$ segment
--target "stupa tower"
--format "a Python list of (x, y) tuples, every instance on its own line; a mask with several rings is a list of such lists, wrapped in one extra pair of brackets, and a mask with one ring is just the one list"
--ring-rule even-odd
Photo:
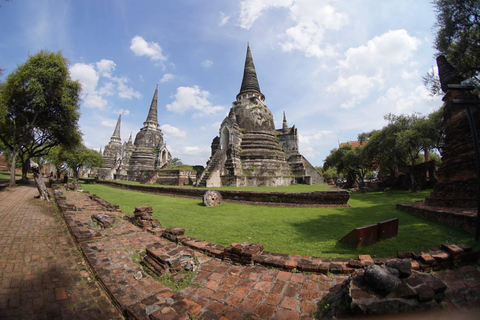
[(134, 142), (135, 150), (131, 155), (128, 167), (128, 176), (129, 180), (140, 180), (157, 168), (165, 164), (161, 162), (156, 162), (159, 152), (168, 152), (168, 150), (158, 150), (158, 146), (163, 145), (163, 134), (159, 126), (157, 115), (158, 101), (158, 83), (157, 85), (152, 100), (147, 117), (143, 125), (143, 126), (137, 134)]
[(120, 165), (119, 160), (121, 157), (122, 151), (122, 147), (120, 135), (121, 119), (121, 114), (120, 114), (117, 121), (114, 131), (110, 139), (110, 141), (105, 147), (102, 155), (104, 162), (104, 166), (98, 170), (98, 174), (102, 179), (110, 180), (115, 178), (116, 171)]

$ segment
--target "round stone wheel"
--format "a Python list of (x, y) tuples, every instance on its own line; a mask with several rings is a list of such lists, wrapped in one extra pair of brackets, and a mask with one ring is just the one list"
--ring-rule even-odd
[(220, 193), (218, 191), (214, 190), (209, 190), (205, 192), (203, 196), (203, 203), (207, 206), (211, 207), (220, 205), (222, 201), (222, 197)]

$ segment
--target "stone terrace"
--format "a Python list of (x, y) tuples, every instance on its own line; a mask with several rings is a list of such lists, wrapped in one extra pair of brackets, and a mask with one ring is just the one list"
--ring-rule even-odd
[[(373, 259), (369, 256), (361, 256), (357, 259), (325, 259), (263, 252), (263, 246), (254, 244), (238, 243), (226, 248), (183, 235), (179, 228), (163, 229), (150, 229), (150, 233), (133, 226), (118, 208), (86, 193), (62, 190), (65, 196), (55, 196), (73, 234), (79, 243), (87, 259), (97, 274), (100, 281), (112, 299), (132, 319), (186, 319), (193, 317), (200, 319), (243, 319), (247, 318), (300, 319), (312, 319), (318, 301), (327, 294), (331, 287), (344, 281), (347, 273), (372, 263), (382, 264), (389, 259)], [(443, 271), (437, 273), (448, 285), (446, 301), (448, 310), (455, 311), (471, 308), (480, 301), (480, 272), (477, 264), (470, 264), (478, 258), (478, 250), (463, 246), (447, 245), (423, 252), (399, 252), (399, 258), (411, 258), (413, 269), (431, 271), (454, 264), (467, 266), (460, 268), (461, 272)], [(158, 251), (164, 246), (169, 248), (176, 242), (194, 249), (199, 265), (191, 285), (179, 292), (175, 292), (156, 281), (140, 267), (138, 263), (147, 246), (154, 246)], [(115, 216), (113, 228), (101, 229), (91, 221), (91, 216), (99, 212)], [(232, 252), (241, 252), (244, 248), (245, 253), (235, 256)], [(232, 264), (229, 260), (248, 264)], [(168, 237), (173, 243), (159, 236)], [(294, 270), (304, 271), (309, 273), (299, 273)]]

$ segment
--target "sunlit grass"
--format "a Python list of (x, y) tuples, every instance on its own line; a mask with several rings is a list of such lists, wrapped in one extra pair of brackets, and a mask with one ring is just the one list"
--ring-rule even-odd
[[(445, 242), (467, 243), (473, 246), (473, 235), (394, 209), (397, 203), (411, 202), (424, 199), (429, 191), (413, 193), (407, 191), (375, 192), (364, 194), (352, 193), (348, 208), (302, 208), (258, 206), (224, 202), (220, 207), (205, 207), (200, 200), (156, 195), (117, 189), (97, 184), (81, 186), (86, 190), (96, 194), (111, 203), (120, 205), (123, 212), (133, 214), (135, 206), (153, 206), (154, 215), (161, 223), (163, 227), (180, 227), (185, 229), (187, 235), (200, 239), (227, 246), (234, 242), (245, 241), (264, 244), (266, 250), (273, 252), (328, 257), (355, 257), (360, 254), (370, 254), (375, 257), (396, 256), (397, 251), (410, 250), (414, 251), (434, 247)], [(397, 217), (399, 218), (399, 233), (397, 237), (383, 241), (371, 246), (354, 249), (336, 241), (355, 228)]]

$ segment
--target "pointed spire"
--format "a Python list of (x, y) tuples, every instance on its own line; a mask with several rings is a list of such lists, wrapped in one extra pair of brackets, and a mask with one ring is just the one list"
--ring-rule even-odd
[(285, 111), (283, 111), (283, 124), (282, 128), (285, 132), (288, 128), (288, 123), (286, 118)]
[(100, 155), (103, 155), (102, 148), (102, 147), (101, 145), (99, 152)]
[(117, 121), (115, 129), (111, 138), (111, 141), (114, 142), (120, 142), (121, 140), (120, 134), (121, 118), (121, 113), (120, 113)]
[(260, 99), (263, 101), (265, 98), (263, 94), (261, 93), (253, 60), (249, 45), (247, 43), (247, 50), (244, 71), (243, 78), (241, 88), (239, 94), (236, 96), (238, 101), (241, 95), (250, 93), (260, 95)]
[(128, 144), (132, 144), (132, 132), (131, 132), (128, 140)]
[(144, 122), (144, 126), (147, 127), (152, 127), (155, 129), (157, 129), (159, 125), (158, 123), (157, 112), (157, 105), (158, 89), (158, 85), (157, 83), (154, 95), (152, 99), (151, 105), (149, 111), (146, 121)]
[(448, 84), (460, 84), (464, 79), (461, 78), (458, 72), (447, 60), (445, 56), (441, 55), (436, 58), (437, 62), (438, 70), (442, 91), (447, 92), (448, 90)]

